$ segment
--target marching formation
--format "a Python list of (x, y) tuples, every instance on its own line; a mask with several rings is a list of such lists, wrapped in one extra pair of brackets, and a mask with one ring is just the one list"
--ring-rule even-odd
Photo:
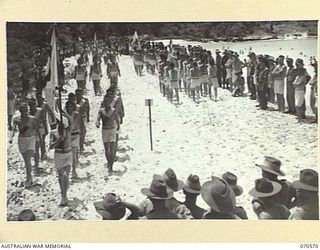
[[(60, 207), (68, 206), (68, 191), (70, 179), (78, 180), (79, 155), (85, 152), (87, 128), (90, 122), (92, 101), (85, 97), (92, 89), (96, 98), (102, 98), (98, 113), (93, 115), (96, 128), (101, 128), (101, 139), (104, 147), (106, 160), (105, 169), (106, 176), (112, 174), (114, 165), (117, 160), (118, 142), (125, 115), (123, 100), (119, 86), (121, 74), (119, 62), (122, 55), (127, 49), (133, 61), (135, 74), (142, 77), (145, 71), (158, 77), (160, 93), (172, 103), (181, 104), (181, 93), (199, 103), (201, 98), (207, 97), (218, 102), (218, 88), (228, 89), (233, 97), (244, 97), (246, 87), (251, 99), (258, 101), (258, 107), (263, 110), (268, 109), (268, 103), (278, 103), (278, 111), (296, 115), (300, 123), (304, 120), (306, 107), (305, 98), (307, 84), (311, 84), (311, 94), (310, 105), (317, 119), (317, 75), (311, 78), (304, 67), (304, 61), (299, 58), (294, 61), (281, 55), (277, 59), (268, 55), (257, 55), (251, 50), (248, 56), (250, 60), (242, 62), (239, 58), (239, 53), (227, 49), (221, 54), (220, 49), (215, 49), (215, 55), (200, 46), (183, 46), (170, 43), (167, 47), (163, 43), (136, 40), (131, 43), (119, 39), (98, 43), (87, 44), (83, 43), (80, 53), (69, 52), (78, 59), (70, 78), (75, 80), (74, 92), (66, 90), (67, 75), (63, 63), (68, 56), (58, 58), (58, 74), (60, 86), (56, 88), (54, 95), (54, 108), (50, 103), (51, 93), (47, 93), (46, 83), (53, 73), (53, 69), (48, 66), (38, 70), (35, 88), (30, 87), (26, 81), (23, 85), (23, 94), (17, 99), (13, 89), (8, 88), (8, 128), (10, 132), (9, 143), (12, 143), (16, 132), (18, 131), (18, 149), (23, 159), (26, 171), (25, 189), (38, 185), (33, 176), (41, 177), (47, 158), (46, 148), (54, 149), (54, 162), (61, 194)], [(97, 213), (105, 220), (136, 219), (248, 219), (247, 213), (243, 207), (237, 205), (237, 197), (242, 195), (244, 190), (237, 182), (237, 176), (229, 171), (220, 176), (212, 176), (211, 180), (201, 184), (199, 175), (191, 174), (185, 182), (177, 178), (175, 171), (169, 167), (162, 175), (154, 174), (149, 187), (142, 188), (141, 193), (147, 197), (139, 204), (134, 204), (123, 201), (116, 193), (107, 193), (103, 200), (93, 203)], [(282, 162), (275, 158), (266, 156), (263, 162), (255, 165), (262, 170), (262, 177), (255, 180), (249, 193), (252, 197), (252, 208), (259, 219), (319, 219), (318, 190), (318, 172), (308, 168), (301, 170), (299, 179), (291, 183), (277, 177), (286, 175), (281, 169)], [(37, 220), (32, 209), (21, 210), (18, 220)], [(178, 201), (173, 195), (180, 190), (185, 196), (185, 202)], [(199, 194), (208, 207), (204, 209), (196, 204)], [(317, 73), (317, 62), (313, 57), (311, 63)], [(100, 81), (104, 77), (108, 79), (107, 85), (103, 86)], [(14, 115), (16, 105), (21, 115)], [(288, 104), (289, 110), (285, 111), (285, 98)], [(247, 70), (245, 79), (243, 69)], [(49, 143), (45, 141), (49, 135)]]
[[(176, 45), (171, 42), (168, 46), (164, 46), (162, 42), (158, 43), (146, 41), (133, 45), (132, 50), (133, 63), (137, 74), (141, 75), (144, 64), (147, 71), (154, 75), (157, 70), (159, 78), (159, 85), (160, 91), (169, 101), (179, 103), (179, 92), (183, 91), (194, 101), (199, 102), (200, 98), (208, 96), (218, 102), (218, 88), (229, 89), (233, 97), (244, 96), (245, 88), (247, 84), (247, 92), (251, 100), (258, 100), (257, 107), (263, 110), (268, 110), (268, 103), (278, 105), (278, 111), (291, 114), (297, 116), (298, 122), (302, 122), (305, 118), (306, 105), (305, 98), (307, 85), (311, 85), (310, 100), (310, 106), (315, 116), (315, 120), (317, 123), (317, 99), (318, 95), (317, 84), (317, 62), (314, 56), (310, 58), (310, 64), (314, 69), (314, 75), (311, 80), (311, 77), (305, 68), (304, 60), (298, 57), (295, 62), (291, 58), (280, 55), (276, 58), (269, 55), (257, 55), (250, 49), (247, 60), (241, 61), (239, 58), (239, 53), (245, 53), (242, 51), (237, 52), (229, 50), (225, 50), (222, 57), (220, 49), (215, 50), (215, 57), (211, 51), (205, 49), (200, 46), (184, 46)], [(288, 110), (285, 109), (286, 105), (285, 99), (288, 105)], [(244, 70), (246, 70), (246, 80), (244, 76)], [(286, 99), (284, 95), (286, 92)]]

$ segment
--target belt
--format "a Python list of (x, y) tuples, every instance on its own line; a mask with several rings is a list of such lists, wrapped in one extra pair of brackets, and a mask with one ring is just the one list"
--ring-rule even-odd
[(71, 148), (65, 149), (63, 149), (55, 148), (55, 153), (61, 153), (64, 154), (69, 153), (73, 150)]
[(79, 135), (79, 131), (74, 131), (76, 132), (71, 132), (71, 136), (75, 135)]
[(115, 126), (103, 126), (102, 129), (107, 130), (111, 130), (115, 128)]

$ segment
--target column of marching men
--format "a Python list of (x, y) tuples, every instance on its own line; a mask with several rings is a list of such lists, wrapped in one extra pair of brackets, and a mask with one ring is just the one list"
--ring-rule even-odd
[[(84, 154), (86, 139), (87, 127), (90, 120), (90, 106), (89, 99), (84, 96), (91, 89), (88, 85), (92, 82), (94, 94), (103, 97), (97, 116), (96, 125), (98, 129), (102, 120), (102, 140), (104, 145), (107, 164), (106, 172), (110, 174), (113, 170), (113, 164), (117, 159), (116, 154), (118, 146), (119, 132), (124, 116), (124, 108), (118, 84), (118, 77), (121, 76), (118, 62), (121, 51), (112, 46), (100, 45), (99, 47), (91, 46), (84, 47), (77, 59), (77, 64), (74, 69), (73, 77), (76, 81), (77, 89), (73, 92), (68, 92), (63, 88), (63, 97), (67, 96), (67, 100), (60, 100), (57, 87), (55, 95), (55, 108), (51, 109), (43, 96), (41, 88), (33, 88), (25, 89), (22, 96), (17, 100), (12, 89), (8, 88), (8, 119), (10, 134), (9, 143), (13, 143), (14, 134), (19, 130), (18, 147), (23, 158), (26, 170), (26, 180), (24, 184), (27, 189), (39, 184), (33, 179), (32, 168), (34, 168), (34, 175), (38, 177), (47, 169), (39, 167), (39, 161), (43, 161), (44, 166), (47, 159), (46, 148), (46, 137), (50, 135), (49, 148), (54, 149), (54, 160), (61, 191), (61, 206), (66, 206), (68, 202), (67, 192), (69, 185), (70, 173), (73, 180), (79, 179), (77, 172), (79, 161), (79, 154)], [(15, 113), (15, 106), (18, 101), (20, 115), (13, 117)], [(64, 68), (59, 81), (63, 82), (62, 87), (65, 87)], [(101, 86), (100, 81), (103, 77), (107, 78), (106, 86)], [(102, 90), (108, 86), (108, 88), (104, 95)], [(32, 166), (32, 158), (34, 158), (34, 166)], [(92, 63), (89, 62), (92, 57)]]

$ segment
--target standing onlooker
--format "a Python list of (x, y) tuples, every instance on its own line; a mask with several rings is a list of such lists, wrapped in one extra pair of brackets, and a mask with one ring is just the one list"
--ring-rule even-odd
[(287, 101), (289, 110), (285, 113), (294, 114), (296, 113), (295, 106), (295, 90), (293, 84), (294, 81), (296, 77), (296, 70), (294, 67), (292, 58), (287, 58), (286, 60), (288, 68), (287, 75), (286, 87), (287, 93)]
[(302, 59), (298, 58), (297, 60), (296, 58), (296, 75), (297, 75), (293, 83), (293, 85), (295, 89), (295, 101), (296, 109), (298, 120), (298, 122), (302, 122), (302, 120), (305, 116), (305, 109), (304, 107), (305, 103), (305, 99), (306, 85), (310, 79), (310, 77), (305, 68), (304, 69), (304, 64)]
[(285, 79), (287, 71), (287, 68), (285, 64), (284, 63), (284, 56), (280, 55), (278, 58), (278, 63), (275, 68), (272, 72), (272, 76), (274, 77), (274, 93), (275, 93), (277, 97), (278, 107), (280, 112), (285, 112), (285, 108), (284, 89)]
[[(217, 89), (219, 86), (219, 81), (217, 75), (218, 77), (218, 70), (215, 64), (214, 65), (214, 61), (210, 61), (212, 62), (209, 62), (208, 70), (209, 84), (209, 96), (211, 100), (212, 96), (211, 94), (212, 92), (211, 88), (212, 89), (213, 87), (214, 93), (214, 100), (217, 101), (218, 94)], [(220, 83), (221, 85), (221, 80)], [(221, 78), (221, 75), (220, 76)]]
[(226, 66), (225, 65), (229, 58), (228, 57), (228, 53), (226, 49), (223, 53), (223, 55), (221, 59), (221, 71), (222, 79), (223, 89), (227, 88), (226, 76), (227, 76)]
[(270, 103), (274, 103), (275, 101), (274, 84), (274, 78), (272, 74), (273, 70), (274, 70), (276, 65), (275, 62), (274, 57), (270, 56), (269, 55), (267, 59), (268, 63), (267, 65), (269, 69), (268, 86), (268, 100)]
[(310, 105), (312, 110), (316, 117), (316, 122), (318, 121), (317, 106), (317, 61), (314, 60), (311, 64), (314, 68), (315, 72), (315, 75), (313, 77), (309, 82), (310, 86), (311, 86), (310, 97)]
[[(221, 62), (222, 58), (220, 54), (222, 52), (218, 49), (216, 49), (216, 59), (215, 61), (217, 69), (217, 78), (219, 86), (220, 87), (222, 87), (222, 69)], [(209, 63), (210, 65), (210, 62)]]
[(257, 96), (256, 84), (254, 83), (256, 82), (255, 75), (255, 70), (257, 63), (257, 58), (255, 53), (253, 52), (249, 52), (248, 57), (249, 55), (248, 69), (249, 67), (249, 75), (247, 79), (249, 87), (251, 93), (250, 98), (252, 100), (256, 100)]
[(263, 57), (259, 57), (259, 63), (257, 64), (256, 71), (257, 72), (256, 79), (257, 84), (258, 98), (260, 109), (265, 110), (267, 109), (267, 103), (268, 99), (267, 98), (268, 90), (268, 86), (269, 72), (267, 59)]

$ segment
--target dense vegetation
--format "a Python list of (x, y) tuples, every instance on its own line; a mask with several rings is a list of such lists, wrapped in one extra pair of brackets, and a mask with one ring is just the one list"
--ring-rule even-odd
[[(140, 34), (151, 39), (162, 38), (177, 38), (201, 40), (210, 39), (218, 41), (235, 39), (240, 40), (249, 36), (262, 37), (268, 35), (274, 37), (288, 33), (305, 33), (317, 35), (317, 22), (313, 21), (287, 22), (281, 21), (279, 22), (212, 22), (190, 23), (186, 22), (178, 23), (61, 23), (57, 24), (58, 30), (59, 43), (68, 46), (74, 46), (75, 42), (79, 41), (79, 37), (82, 41), (92, 41), (95, 33), (97, 34), (97, 38), (104, 40), (107, 35), (118, 36), (132, 36), (135, 30)], [(50, 42), (52, 23), (7, 23), (7, 58), (8, 80), (8, 85), (19, 85), (19, 76), (23, 68), (26, 69), (26, 73), (32, 81), (32, 71), (36, 59), (42, 51), (34, 48), (45, 48)], [(42, 63), (46, 60), (46, 56), (43, 56)]]

